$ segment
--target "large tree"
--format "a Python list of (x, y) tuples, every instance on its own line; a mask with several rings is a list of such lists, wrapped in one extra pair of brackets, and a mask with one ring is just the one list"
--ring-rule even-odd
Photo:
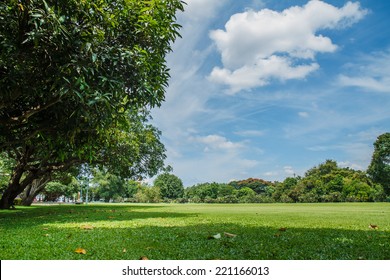
[[(159, 131), (146, 124), (146, 108), (160, 105), (163, 99), (169, 76), (164, 56), (171, 50), (171, 44), (178, 35), (175, 13), (183, 8), (181, 0), (158, 0), (150, 1), (128, 0), (102, 0), (98, 1), (86, 0), (9, 0), (0, 2), (0, 150), (16, 161), (9, 184), (0, 201), (0, 208), (9, 208), (15, 197), (34, 180), (56, 170), (64, 170), (71, 166), (85, 162), (116, 166), (116, 171), (130, 174), (153, 174), (160, 168), (163, 148), (159, 141)], [(121, 157), (121, 163), (130, 165), (111, 164)], [(152, 143), (151, 148), (145, 146)]]
[(173, 174), (165, 173), (158, 175), (154, 182), (154, 186), (158, 187), (160, 188), (161, 196), (164, 200), (164, 198), (169, 199), (175, 199), (183, 197), (184, 193), (184, 189), (182, 181), (180, 178)]
[(390, 196), (390, 133), (384, 133), (378, 137), (374, 145), (374, 151), (371, 162), (368, 168), (368, 174), (372, 177), (373, 181), (382, 185), (386, 194), (386, 195)]

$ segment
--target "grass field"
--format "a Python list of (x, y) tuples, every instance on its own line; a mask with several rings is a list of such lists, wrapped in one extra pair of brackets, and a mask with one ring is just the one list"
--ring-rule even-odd
[[(186, 260), (195, 259), (203, 260), (212, 259), (284, 259), (307, 259), (353, 259), (390, 259), (390, 203), (348, 203), (328, 204), (239, 204), (235, 205), (207, 204), (119, 204), (67, 205), (20, 207), (13, 211), (0, 211), (0, 259), (57, 259), (61, 260), (76, 259), (103, 259), (108, 260), (125, 259), (132, 260), (145, 256), (150, 259), (163, 260), (182, 259)], [(81, 255), (74, 251), (79, 248), (84, 250)], [(377, 229), (368, 228), (370, 224), (378, 225)]]

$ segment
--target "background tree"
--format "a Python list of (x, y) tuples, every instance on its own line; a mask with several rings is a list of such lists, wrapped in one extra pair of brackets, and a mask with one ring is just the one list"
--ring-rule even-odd
[(155, 186), (152, 187), (147, 185), (139, 185), (137, 192), (135, 196), (137, 202), (144, 203), (157, 203), (161, 201), (161, 195), (160, 188)]
[(158, 187), (160, 189), (161, 197), (164, 199), (175, 199), (183, 197), (184, 193), (184, 189), (183, 184), (181, 179), (176, 176), (172, 174), (166, 173), (162, 174), (161, 174), (155, 179), (154, 184), (154, 186)]
[(264, 193), (266, 192), (268, 187), (272, 185), (272, 183), (261, 179), (255, 178), (249, 178), (245, 180), (235, 181), (229, 182), (229, 185), (233, 186), (234, 188), (239, 189), (246, 187), (250, 188), (258, 194)]
[(93, 177), (91, 182), (94, 187), (94, 197), (97, 198), (102, 199), (106, 202), (115, 201), (122, 201), (126, 194), (125, 184), (125, 180), (119, 176), (115, 175), (111, 173), (102, 171), (97, 169), (95, 169), (93, 173)]
[(75, 195), (76, 195), (80, 188), (79, 185), (77, 181), (72, 181), (67, 184), (57, 181), (52, 181), (46, 184), (43, 192), (42, 193), (44, 196), (44, 200), (53, 202), (58, 200), (61, 196), (65, 199), (73, 199)]
[[(17, 0), (0, 1), (0, 152), (6, 152), (15, 162), (8, 186), (0, 201), (0, 208), (8, 208), (16, 196), (35, 180), (57, 170), (64, 170), (75, 164), (87, 162), (103, 162), (101, 155), (111, 153), (113, 147), (105, 148), (110, 143), (119, 154), (122, 147), (128, 152), (131, 146), (133, 154), (128, 158), (131, 163), (144, 160), (134, 147), (139, 143), (133, 141), (123, 147), (123, 140), (129, 141), (130, 131), (124, 128), (133, 129), (133, 116), (143, 115), (146, 107), (159, 106), (163, 100), (169, 76), (164, 56), (171, 50), (171, 44), (178, 35), (175, 14), (177, 10), (182, 10), (182, 2), (177, 0), (140, 1), (136, 0), (101, 1), (51, 0)], [(144, 172), (151, 162), (147, 156)], [(155, 139), (156, 133), (150, 132)]]
[(141, 184), (140, 182), (133, 180), (126, 180), (125, 183), (124, 188), (125, 186), (125, 197), (126, 199), (131, 201), (135, 196)]
[(382, 185), (387, 196), (390, 196), (390, 133), (384, 133), (378, 137), (374, 145), (374, 152), (372, 156), (372, 159), (367, 171), (370, 176), (372, 177), (373, 181)]

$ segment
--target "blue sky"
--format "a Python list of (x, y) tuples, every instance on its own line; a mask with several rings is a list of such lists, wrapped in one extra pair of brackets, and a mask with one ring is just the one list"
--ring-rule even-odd
[(170, 85), (167, 89), (166, 100), (161, 107), (152, 111), (153, 122), (162, 132), (162, 140), (167, 150), (167, 163), (173, 167), (173, 173), (181, 178), (186, 186), (204, 182), (225, 182), (253, 177), (273, 181), (296, 175), (302, 175), (310, 168), (330, 159), (336, 160), (340, 166), (365, 170), (370, 162), (373, 149), (373, 143), (380, 134), (390, 131), (390, 5), (390, 1), (384, 0), (343, 1), (257, 0), (187, 0), (186, 11), (178, 15), (182, 38), (177, 40), (173, 47), (173, 51), (167, 58), (171, 73)]

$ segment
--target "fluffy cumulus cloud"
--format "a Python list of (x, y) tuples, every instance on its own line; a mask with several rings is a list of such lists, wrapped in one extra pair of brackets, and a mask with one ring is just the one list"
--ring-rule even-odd
[(210, 36), (221, 54), (223, 67), (215, 67), (209, 77), (211, 81), (228, 85), (231, 93), (268, 84), (271, 79), (287, 80), (292, 79), (302, 79), (320, 67), (315, 60), (316, 53), (334, 52), (338, 48), (329, 38), (317, 33), (321, 30), (343, 28), (350, 26), (364, 17), (367, 11), (361, 8), (359, 3), (348, 2), (343, 7), (339, 8), (318, 0), (313, 0), (304, 5), (291, 7), (280, 12), (267, 9), (263, 9), (258, 12), (251, 10), (233, 15), (225, 25), (225, 30), (214, 30), (210, 32)]

